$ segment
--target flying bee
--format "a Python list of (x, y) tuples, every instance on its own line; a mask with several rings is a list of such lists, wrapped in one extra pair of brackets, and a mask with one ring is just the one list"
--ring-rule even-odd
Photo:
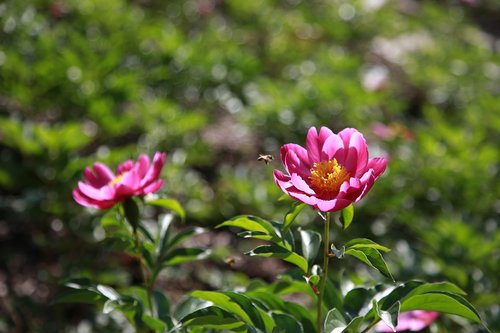
[(236, 263), (236, 259), (235, 258), (230, 256), (231, 257), (227, 257), (224, 261), (229, 267), (231, 267)]
[(265, 155), (259, 154), (258, 161), (262, 161), (267, 165), (273, 161), (274, 159), (275, 158), (271, 155)]

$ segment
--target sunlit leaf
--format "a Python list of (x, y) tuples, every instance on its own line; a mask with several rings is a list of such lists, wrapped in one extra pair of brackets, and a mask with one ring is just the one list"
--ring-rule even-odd
[(303, 257), (294, 252), (292, 252), (282, 247), (273, 245), (267, 245), (263, 246), (260, 246), (245, 254), (252, 256), (256, 256), (269, 257), (279, 258), (283, 260), (291, 263), (295, 265), (301, 269), (304, 273), (308, 273), (308, 265), (307, 260)]
[(271, 222), (268, 221), (256, 216), (246, 215), (237, 216), (220, 224), (216, 226), (216, 228), (225, 227), (223, 226), (232, 227), (238, 227), (249, 231), (262, 232), (277, 238), (279, 238)]
[(446, 292), (440, 292), (434, 291), (427, 293), (410, 296), (403, 301), (401, 305), (401, 312), (416, 310), (425, 310), (434, 311), (457, 315), (468, 319), (474, 322), (480, 323), (481, 319), (479, 315), (472, 305), (466, 300), (462, 296)]
[(147, 199), (145, 200), (146, 204), (157, 206), (167, 209), (174, 212), (179, 215), (179, 216), (184, 223), (186, 216), (186, 215), (184, 210), (181, 205), (177, 200), (168, 198), (163, 198), (159, 199)]
[(301, 236), (302, 242), (302, 251), (303, 255), (306, 259), (309, 265), (312, 265), (318, 253), (321, 243), (322, 238), (320, 233), (310, 230), (304, 230), (300, 229), (299, 232)]
[(364, 238), (356, 238), (348, 242), (344, 245), (346, 249), (354, 249), (367, 248), (371, 248), (382, 251), (386, 252), (390, 251), (390, 249), (381, 245), (378, 244), (368, 239)]
[(354, 208), (352, 204), (341, 210), (340, 215), (340, 220), (343, 226), (343, 228), (344, 230), (348, 228), (352, 222), (353, 221), (354, 213)]
[(284, 221), (282, 230), (285, 231), (289, 228), (294, 221), (295, 219), (302, 210), (307, 206), (305, 203), (295, 202), (286, 214), (284, 218)]
[(173, 266), (181, 264), (187, 262), (205, 259), (209, 256), (211, 252), (207, 249), (191, 248), (178, 248), (170, 252), (165, 258), (163, 262), (163, 266)]
[(347, 325), (347, 324), (344, 317), (343, 316), (340, 312), (340, 311), (335, 308), (332, 308), (327, 314), (324, 324), (324, 329), (325, 333), (341, 333), (346, 329)]
[(368, 265), (376, 269), (385, 276), (393, 280), (393, 278), (386, 264), (379, 251), (375, 249), (371, 248), (366, 248), (352, 249), (346, 249), (345, 254), (353, 256), (357, 258)]

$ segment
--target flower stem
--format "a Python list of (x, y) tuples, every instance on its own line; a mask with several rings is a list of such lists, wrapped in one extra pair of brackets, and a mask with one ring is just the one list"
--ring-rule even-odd
[(135, 243), (136, 248), (139, 253), (136, 258), (139, 260), (140, 265), (140, 269), (143, 282), (147, 290), (147, 295), (148, 307), (151, 312), (151, 315), (154, 316), (153, 310), (152, 295), (153, 281), (149, 281), (147, 273), (147, 268), (144, 264), (143, 259), (142, 261), (141, 246), (142, 248), (141, 243), (139, 235), (137, 231), (137, 228), (133, 228), (133, 235)]
[(323, 257), (322, 277), (321, 278), (318, 298), (317, 303), (317, 333), (321, 333), (323, 324), (322, 311), (322, 304), (326, 286), (326, 284), (328, 277), (329, 251), (329, 234), (331, 217), (331, 213), (327, 212), (326, 215), (323, 237), (324, 246)]

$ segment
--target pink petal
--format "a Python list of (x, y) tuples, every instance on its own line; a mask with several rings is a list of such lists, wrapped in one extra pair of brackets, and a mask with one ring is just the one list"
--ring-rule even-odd
[(91, 199), (100, 201), (105, 200), (112, 200), (114, 196), (114, 191), (112, 187), (110, 186), (105, 186), (98, 189), (95, 188), (87, 184), (79, 181), (77, 187), (81, 193)]
[(140, 194), (141, 190), (141, 179), (135, 170), (131, 170), (131, 171), (124, 173), (122, 178), (120, 180), (115, 186), (116, 192), (116, 196), (122, 197), (131, 195)]
[(306, 182), (302, 177), (295, 173), (294, 172), (291, 176), (291, 182), (295, 188), (305, 193), (305, 194), (314, 195), (315, 193)]
[(306, 139), (306, 146), (308, 154), (309, 160), (310, 165), (312, 165), (316, 162), (320, 162), (322, 160), (321, 156), (321, 152), (325, 141), (329, 137), (334, 134), (330, 129), (325, 127), (321, 127), (319, 136), (315, 127), (311, 127), (308, 132)]
[(323, 212), (333, 212), (341, 210), (351, 204), (351, 201), (337, 198), (338, 199), (327, 200), (323, 200), (318, 198), (317, 201), (317, 209)]
[(144, 178), (144, 177), (146, 174), (150, 165), (150, 161), (148, 156), (144, 154), (141, 154), (139, 157), (135, 167), (139, 176), (139, 177)]
[(120, 175), (130, 170), (134, 167), (134, 163), (132, 160), (128, 160), (122, 163), (117, 167), (117, 171), (118, 175)]
[(74, 189), (72, 193), (74, 200), (79, 204), (86, 207), (92, 207), (100, 209), (107, 209), (113, 206), (116, 203), (113, 201), (100, 201), (89, 198), (79, 191), (79, 189)]
[(310, 167), (309, 161), (306, 150), (302, 147), (298, 145), (294, 144), (285, 144), (281, 149), (281, 155), (285, 157), (283, 163), (286, 170), (289, 174), (296, 173), (302, 176), (307, 177), (310, 173), (311, 165)]
[(278, 170), (274, 170), (274, 174), (273, 172), (275, 182), (280, 188), (283, 192), (288, 193), (288, 188), (292, 187), (293, 186), (290, 181), (291, 177), (282, 173), (282, 172)]
[(165, 163), (166, 158), (166, 154), (164, 153), (156, 152), (153, 159), (153, 163), (148, 170), (146, 174), (143, 178), (141, 182), (141, 186), (146, 186), (157, 179)]
[(92, 186), (96, 188), (99, 188), (107, 184), (102, 178), (97, 178), (95, 174), (93, 172), (89, 167), (86, 167), (84, 170), (84, 178), (88, 184), (89, 183)]
[(344, 165), (345, 157), (345, 153), (344, 144), (341, 138), (337, 134), (333, 134), (326, 139), (322, 148), (321, 160), (332, 160), (334, 157), (338, 163)]
[(164, 182), (162, 179), (161, 179), (154, 182), (142, 189), (141, 194), (144, 195), (151, 193), (153, 193), (157, 191), (163, 186)]
[(105, 184), (109, 183), (109, 182), (115, 178), (114, 174), (107, 166), (102, 163), (98, 162), (97, 162), (93, 165), (93, 169), (97, 179), (101, 182)]
[(302, 202), (314, 207), (316, 207), (316, 205), (318, 200), (316, 197), (307, 195), (300, 192), (289, 190), (287, 193), (288, 195), (294, 199)]
[(350, 140), (353, 134), (355, 133), (359, 133), (359, 131), (357, 129), (353, 128), (346, 128), (341, 131), (338, 134), (341, 138), (344, 143), (345, 148), (347, 148), (349, 145)]
[(368, 159), (368, 148), (365, 140), (361, 133), (357, 132), (354, 132), (351, 137), (349, 144), (349, 148), (348, 155), (352, 154), (354, 156), (346, 158), (355, 161), (355, 165), (349, 167), (345, 166), (350, 170), (354, 169), (355, 170), (352, 174), (357, 177), (361, 176), (364, 171), (365, 171)]
[(362, 198), (367, 194), (374, 184), (375, 180), (375, 177), (371, 168), (370, 170), (365, 173), (360, 179), (361, 182), (365, 184), (363, 189), (355, 201), (356, 202), (360, 200)]
[(367, 169), (373, 169), (374, 171), (375, 178), (377, 178), (385, 171), (387, 163), (385, 158), (380, 157), (376, 157), (369, 160), (367, 164)]

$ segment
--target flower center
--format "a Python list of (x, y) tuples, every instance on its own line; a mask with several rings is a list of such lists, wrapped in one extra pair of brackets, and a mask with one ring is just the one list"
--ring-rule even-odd
[(350, 176), (349, 172), (344, 167), (338, 163), (335, 158), (327, 161), (322, 161), (318, 163), (314, 163), (309, 179), (311, 183), (311, 188), (320, 196), (329, 198), (334, 196), (338, 193), (343, 182), (349, 180)]
[(124, 175), (125, 174), (119, 174), (119, 175), (114, 178), (114, 179), (109, 182), (109, 185), (114, 186), (119, 183), (122, 179)]

